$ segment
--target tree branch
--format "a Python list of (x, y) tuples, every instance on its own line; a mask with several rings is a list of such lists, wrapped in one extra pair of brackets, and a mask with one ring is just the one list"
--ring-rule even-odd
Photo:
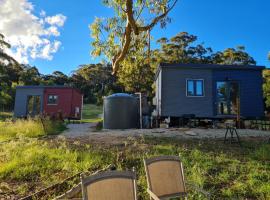
[(142, 27), (138, 27), (138, 30), (141, 31), (146, 31), (151, 29), (162, 19), (173, 9), (176, 4), (178, 0), (175, 0), (173, 4), (166, 12), (155, 18), (154, 18), (150, 24), (146, 26)]
[(136, 16), (136, 21), (137, 21), (141, 14), (145, 6), (146, 2), (147, 1), (144, 1), (142, 6), (139, 12), (137, 18)]
[(112, 60), (113, 74), (115, 74), (119, 67), (119, 63), (124, 59), (128, 51), (130, 44), (131, 40), (131, 36), (132, 30), (130, 23), (127, 22), (127, 24), (125, 34), (125, 40), (122, 50), (119, 52), (117, 54)]
[[(135, 35), (139, 35), (140, 32), (151, 30), (158, 22), (162, 19), (173, 9), (176, 4), (178, 0), (175, 0), (172, 6), (165, 12), (159, 16), (153, 19), (151, 23), (149, 25), (141, 27), (138, 26), (136, 22), (137, 18), (135, 21), (133, 14), (133, 0), (126, 0), (126, 8), (125, 12), (127, 16), (127, 20), (124, 37), (124, 44), (122, 50), (121, 50), (114, 56), (112, 60), (113, 73), (114, 75), (117, 71), (119, 67), (119, 63), (124, 59), (128, 52), (131, 41), (131, 35), (133, 31)], [(142, 11), (142, 9), (139, 14), (139, 16)], [(143, 9), (144, 5), (142, 8)]]
[(140, 34), (139, 33), (138, 27), (135, 20), (134, 21), (133, 10), (133, 0), (126, 0), (126, 4), (127, 16), (128, 24), (129, 22), (135, 34), (136, 35)]

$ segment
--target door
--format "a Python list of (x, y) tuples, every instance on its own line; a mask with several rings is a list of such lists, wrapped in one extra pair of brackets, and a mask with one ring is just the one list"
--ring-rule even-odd
[(40, 114), (41, 102), (40, 96), (28, 96), (27, 103), (27, 115), (32, 116), (32, 117), (37, 115)]
[(217, 104), (217, 115), (237, 115), (237, 112), (239, 112), (240, 102), (240, 90), (239, 83), (235, 81), (218, 81), (216, 84)]

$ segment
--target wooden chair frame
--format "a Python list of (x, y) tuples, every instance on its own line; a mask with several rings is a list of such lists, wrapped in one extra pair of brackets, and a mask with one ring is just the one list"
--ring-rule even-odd
[(88, 200), (89, 198), (87, 192), (87, 186), (98, 181), (115, 178), (122, 178), (131, 179), (133, 182), (134, 196), (134, 200), (137, 200), (137, 191), (136, 180), (136, 176), (135, 172), (131, 171), (109, 171), (100, 173), (87, 177), (85, 177), (81, 176), (81, 180), (82, 190), (83, 200)]

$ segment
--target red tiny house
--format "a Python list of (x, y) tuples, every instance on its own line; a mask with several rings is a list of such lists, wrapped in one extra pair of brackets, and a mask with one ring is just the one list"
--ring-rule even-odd
[(16, 94), (14, 112), (14, 117), (24, 117), (31, 116), (33, 117), (40, 114), (49, 116), (54, 117), (61, 113), (61, 116), (66, 119), (81, 119), (82, 113), (83, 100), (83, 96), (78, 89), (66, 86), (16, 86)]
[(82, 106), (83, 96), (77, 89), (66, 87), (59, 88), (53, 87), (55, 88), (49, 88), (49, 87), (44, 89), (44, 98), (43, 103), (44, 101), (43, 113), (51, 116), (56, 114), (57, 113), (61, 113), (64, 118), (76, 119), (80, 119), (81, 118), (81, 114)]

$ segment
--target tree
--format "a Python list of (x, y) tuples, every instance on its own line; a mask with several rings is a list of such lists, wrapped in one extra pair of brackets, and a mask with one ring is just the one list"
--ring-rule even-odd
[(242, 65), (255, 65), (256, 63), (256, 61), (246, 52), (245, 51), (245, 47), (243, 46), (239, 46), (235, 48), (228, 48), (226, 49), (222, 52), (218, 52), (212, 55), (213, 62), (217, 64), (226, 64), (233, 65), (231, 64)]
[(19, 80), (22, 85), (40, 85), (42, 79), (41, 78), (41, 74), (40, 74), (38, 69), (34, 66), (26, 65), (22, 65), (23, 67), (23, 69), (20, 74)]
[[(92, 45), (94, 49), (91, 54), (94, 56), (99, 56), (103, 53), (112, 63), (113, 73), (116, 73), (121, 63), (127, 55), (131, 44), (135, 36), (137, 36), (141, 33), (150, 31), (156, 24), (160, 22), (162, 28), (171, 20), (166, 16), (173, 8), (178, 0), (104, 0), (103, 3), (107, 6), (113, 8), (115, 12), (115, 16), (111, 18), (102, 19), (97, 17), (90, 27), (93, 39)], [(148, 17), (152, 16), (152, 20), (148, 21), (143, 15)]]
[(54, 71), (52, 74), (44, 75), (42, 75), (42, 80), (43, 84), (48, 85), (68, 85), (70, 81), (69, 77), (62, 72), (58, 71)]
[(132, 42), (131, 41), (130, 49), (126, 57), (122, 62), (120, 67), (117, 73), (117, 81), (124, 87), (126, 92), (133, 92), (131, 93), (140, 92), (147, 92), (150, 96), (152, 92), (152, 85), (154, 81), (154, 78), (156, 67), (155, 65), (150, 64), (149, 59), (151, 59), (148, 50), (148, 35), (145, 33), (140, 33), (139, 35), (135, 36)]
[[(263, 89), (265, 101), (266, 106), (268, 109), (269, 111), (270, 107), (270, 69), (265, 69), (263, 72), (263, 76), (264, 80)], [(268, 58), (270, 62), (270, 53), (269, 51)]]
[(169, 39), (165, 38), (160, 38), (160, 39), (156, 41), (161, 45), (161, 49), (155, 50), (153, 53), (153, 58), (152, 62), (153, 62), (157, 64), (162, 62), (169, 63), (212, 63), (211, 57), (212, 49), (210, 48), (206, 48), (201, 44), (193, 45), (195, 44), (193, 43), (197, 41), (197, 36), (192, 35), (186, 32), (180, 32), (175, 36)]
[(14, 65), (19, 65), (19, 64), (14, 58), (10, 56), (6, 53), (5, 54), (5, 49), (10, 48), (11, 48), (11, 46), (7, 41), (6, 43), (4, 35), (0, 33), (0, 64), (5, 65), (9, 64)]
[(84, 98), (85, 102), (90, 103), (96, 103), (100, 104), (102, 101), (102, 97), (106, 95), (113, 94), (111, 93), (122, 91), (121, 87), (118, 86), (116, 82), (116, 78), (111, 73), (112, 69), (111, 66), (99, 64), (90, 64), (88, 65), (83, 65), (79, 66), (77, 70), (74, 71), (71, 77), (71, 81), (72, 85), (81, 90), (84, 95)]
[(269, 69), (265, 69), (263, 72), (263, 76), (264, 80), (263, 89), (264, 94), (265, 102), (267, 108), (270, 108), (270, 71)]
[(0, 33), (0, 105), (9, 106), (13, 104), (15, 94), (14, 83), (17, 83), (19, 79), (19, 73), (22, 69), (19, 63), (5, 52), (6, 49), (11, 47), (11, 45), (5, 41), (5, 39), (4, 35)]

